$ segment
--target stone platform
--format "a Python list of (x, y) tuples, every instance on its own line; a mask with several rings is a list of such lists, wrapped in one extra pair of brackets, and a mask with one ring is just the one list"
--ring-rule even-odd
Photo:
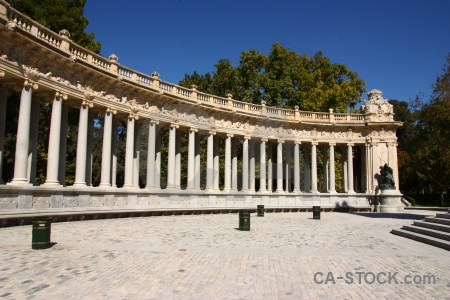
[[(226, 214), (166, 216), (70, 222), (52, 224), (52, 241), (56, 244), (48, 250), (31, 250), (31, 226), (0, 228), (1, 254), (0, 297), (10, 299), (229, 299), (446, 299), (450, 291), (450, 258), (448, 251), (390, 234), (390, 230), (436, 214), (432, 211), (408, 210), (403, 213), (347, 213), (327, 212), (321, 214), (321, 220), (312, 220), (312, 212), (266, 213), (264, 217), (251, 216), (251, 232), (238, 231), (238, 214)], [(382, 274), (396, 274), (390, 283), (370, 283), (372, 274)], [(414, 278), (428, 281), (416, 284), (406, 284)], [(353, 283), (346, 283), (346, 274), (353, 274)], [(364, 272), (361, 283), (356, 272)], [(335, 283), (325, 280), (333, 275)], [(381, 275), (380, 281), (388, 280)], [(434, 276), (434, 283), (429, 281)]]

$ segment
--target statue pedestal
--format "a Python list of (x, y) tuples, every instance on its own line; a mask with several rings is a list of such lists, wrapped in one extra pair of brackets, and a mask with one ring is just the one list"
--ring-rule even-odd
[(391, 190), (381, 190), (381, 194), (377, 197), (379, 197), (379, 206), (378, 211), (384, 213), (390, 213), (401, 212), (404, 210), (404, 206), (401, 201), (402, 194), (398, 193), (398, 191), (393, 189)]

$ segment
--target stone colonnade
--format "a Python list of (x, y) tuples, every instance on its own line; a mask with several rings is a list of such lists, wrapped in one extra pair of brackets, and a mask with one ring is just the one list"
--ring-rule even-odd
[[(146, 164), (146, 189), (161, 189), (161, 165), (167, 163), (167, 189), (186, 189), (192, 191), (219, 191), (219, 177), (223, 176), (222, 192), (303, 193), (336, 193), (336, 149), (340, 148), (342, 154), (343, 192), (350, 194), (355, 193), (355, 177), (359, 180), (359, 192), (368, 192), (374, 183), (368, 166), (378, 165), (375, 143), (368, 142), (357, 144), (350, 142), (319, 142), (315, 140), (297, 140), (273, 139), (213, 131), (208, 131), (193, 127), (182, 126), (176, 122), (165, 123), (152, 119), (148, 121), (148, 158)], [(32, 158), (36, 142), (36, 133), (38, 114), (33, 96), (33, 84), (25, 80), (21, 94), (13, 179), (9, 185), (32, 185), (35, 171)], [(44, 186), (53, 187), (60, 187), (64, 185), (65, 167), (65, 157), (67, 142), (67, 116), (68, 107), (63, 104), (68, 99), (66, 94), (56, 91), (52, 103), (48, 153), (47, 174)], [(93, 103), (92, 98), (86, 97), (80, 101), (75, 179), (74, 187), (86, 187), (92, 185), (92, 145), (94, 120), (92, 111)], [(100, 188), (116, 187), (117, 152), (116, 154), (118, 120), (115, 109), (108, 107), (102, 109), (104, 118)], [(142, 123), (137, 114), (131, 112), (127, 118), (124, 188), (139, 188), (139, 141)], [(181, 174), (180, 131), (188, 131), (188, 152), (187, 161), (187, 184), (181, 187)], [(3, 151), (7, 89), (0, 89), (0, 156)], [(200, 161), (200, 135), (206, 135), (207, 141), (205, 182), (201, 185), (202, 175)], [(169, 130), (167, 161), (161, 161), (161, 130)], [(387, 157), (392, 166), (396, 168), (396, 143), (387, 143)], [(322, 170), (318, 170), (317, 152), (322, 151)], [(219, 156), (219, 138), (224, 140), (223, 158)], [(224, 161), (224, 174), (220, 174), (219, 159)], [(359, 161), (355, 161), (355, 146), (360, 149)], [(322, 172), (322, 186), (318, 186), (318, 172)], [(237, 157), (238, 142), (242, 148), (242, 157)], [(357, 174), (354, 166), (355, 162), (360, 166)], [(259, 163), (259, 174), (256, 174), (256, 163)], [(238, 171), (238, 160), (241, 160), (241, 169)]]

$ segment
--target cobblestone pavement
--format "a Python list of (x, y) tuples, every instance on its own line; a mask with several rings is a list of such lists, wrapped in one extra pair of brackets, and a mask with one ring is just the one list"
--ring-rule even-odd
[[(238, 214), (166, 216), (59, 223), (52, 224), (52, 242), (56, 243), (52, 248), (44, 250), (31, 250), (31, 226), (0, 228), (1, 265), (0, 270), (0, 298), (15, 299), (232, 299), (450, 299), (450, 256), (448, 251), (390, 234), (391, 229), (407, 225), (427, 215), (435, 216), (435, 212), (410, 210), (404, 214), (344, 213), (321, 213), (321, 220), (312, 220), (312, 213), (266, 213), (264, 217), (251, 216), (251, 231), (237, 231), (239, 220)], [(418, 283), (404, 284), (405, 279)]]

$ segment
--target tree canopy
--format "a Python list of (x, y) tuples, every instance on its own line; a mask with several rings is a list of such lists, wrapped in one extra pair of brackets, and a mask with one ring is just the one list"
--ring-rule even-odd
[(230, 93), (234, 99), (259, 104), (264, 100), (267, 105), (294, 109), (296, 105), (302, 110), (327, 111), (331, 108), (343, 112), (359, 103), (362, 95), (365, 91), (365, 81), (358, 77), (357, 73), (349, 70), (346, 65), (335, 63), (331, 63), (329, 58), (325, 57), (322, 52), (318, 52), (312, 57), (301, 55), (284, 47), (276, 42), (272, 46), (269, 54), (260, 53), (254, 49), (241, 53), (239, 65), (234, 68), (228, 59), (220, 59), (215, 66), (215, 72), (200, 75), (195, 70), (192, 75), (186, 74), (183, 80), (178, 83), (182, 86), (189, 87), (193, 84), (201, 91), (225, 97)]
[(94, 42), (94, 33), (86, 33), (85, 30), (89, 22), (87, 18), (83, 16), (84, 10), (84, 6), (88, 0), (7, 0), (14, 8), (27, 15), (36, 21), (57, 33), (64, 28), (69, 31), (71, 35), (71, 39), (76, 43), (96, 53), (99, 53), (101, 48), (101, 42)]

